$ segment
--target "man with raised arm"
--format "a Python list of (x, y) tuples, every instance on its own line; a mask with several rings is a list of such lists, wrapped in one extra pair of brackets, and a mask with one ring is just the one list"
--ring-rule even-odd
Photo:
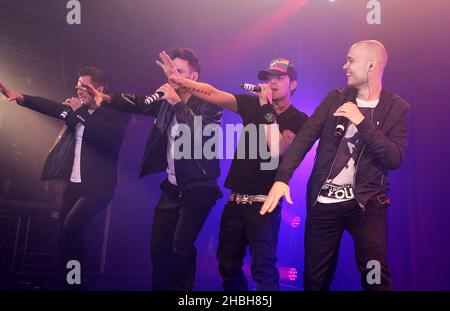
[[(276, 264), (276, 249), (281, 217), (281, 206), (274, 213), (262, 216), (259, 211), (274, 180), (277, 165), (266, 165), (274, 162), (278, 163), (279, 158), (285, 151), (307, 118), (305, 114), (297, 110), (291, 103), (291, 96), (297, 86), (297, 73), (292, 63), (285, 59), (274, 59), (267, 68), (258, 72), (258, 78), (265, 82), (259, 85), (261, 89), (257, 96), (245, 95), (236, 95), (221, 91), (208, 84), (186, 79), (179, 74), (167, 53), (162, 52), (158, 63), (164, 71), (170, 82), (211, 103), (237, 113), (242, 117), (244, 129), (239, 140), (239, 144), (224, 186), (232, 190), (222, 215), (217, 255), (219, 262), (219, 271), (223, 279), (223, 290), (248, 290), (248, 284), (242, 268), (247, 246), (249, 246), (252, 258), (251, 273), (257, 284), (257, 290), (279, 290), (279, 274)], [(270, 151), (267, 158), (260, 153), (261, 149)], [(246, 154), (240, 154), (243, 149)]]

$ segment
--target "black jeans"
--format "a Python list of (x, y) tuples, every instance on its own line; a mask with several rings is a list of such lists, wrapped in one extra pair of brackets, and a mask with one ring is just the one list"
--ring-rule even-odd
[[(352, 237), (354, 242), (356, 262), (358, 269), (361, 274), (361, 285), (364, 290), (391, 290), (391, 277), (387, 263), (387, 238), (386, 234), (387, 224), (386, 208), (389, 203), (382, 203), (375, 197), (366, 204), (364, 212), (355, 200), (331, 204), (324, 204), (318, 203), (307, 210), (305, 237), (305, 261), (304, 288), (308, 291), (325, 291), (329, 290), (336, 269), (341, 238), (344, 230), (348, 231)], [(379, 262), (381, 269), (381, 284), (371, 284), (367, 281), (367, 275), (373, 267), (366, 268), (370, 260), (375, 260)]]
[(250, 246), (251, 262), (251, 271), (252, 277), (257, 284), (257, 290), (279, 290), (279, 272), (276, 266), (276, 250), (281, 218), (281, 207), (280, 203), (274, 211), (263, 216), (259, 214), (260, 209), (263, 203), (239, 204), (230, 201), (225, 207), (223, 211), (221, 222), (217, 255), (219, 263), (219, 271), (223, 279), (223, 287), (225, 291), (233, 291), (248, 290), (248, 284), (242, 268), (247, 246)]
[(64, 204), (61, 216), (62, 224), (62, 258), (64, 269), (66, 264), (69, 260), (79, 260), (83, 271), (83, 264), (85, 251), (84, 240), (84, 235), (83, 231), (87, 224), (102, 210), (106, 208), (112, 197), (112, 192), (109, 191), (105, 192), (100, 191), (96, 192), (86, 191), (81, 183), (69, 183), (64, 193), (63, 199)]
[(166, 189), (162, 191), (159, 201), (155, 208), (151, 238), (152, 280), (152, 287), (153, 291), (172, 290), (185, 291), (192, 290), (195, 277), (197, 252), (194, 244), (209, 214), (211, 209), (221, 195), (218, 187), (202, 186), (179, 194), (175, 185), (175, 189)]

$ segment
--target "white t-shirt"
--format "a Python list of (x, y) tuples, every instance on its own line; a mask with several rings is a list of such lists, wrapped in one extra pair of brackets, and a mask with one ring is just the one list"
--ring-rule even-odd
[[(82, 182), (81, 173), (81, 157), (82, 141), (85, 127), (80, 123), (79, 122), (76, 126), (75, 133), (75, 143), (74, 160), (70, 181), (74, 183), (80, 183)], [(96, 110), (90, 109), (88, 111), (91, 115)]]
[(177, 185), (176, 177), (175, 175), (174, 154), (174, 142), (177, 135), (176, 126), (177, 128), (178, 123), (176, 119), (176, 118), (175, 114), (172, 119), (170, 126), (169, 124), (169, 129), (167, 132), (168, 141), (167, 142), (167, 160), (168, 166), (166, 170), (168, 175), (168, 179), (171, 184), (176, 185)]

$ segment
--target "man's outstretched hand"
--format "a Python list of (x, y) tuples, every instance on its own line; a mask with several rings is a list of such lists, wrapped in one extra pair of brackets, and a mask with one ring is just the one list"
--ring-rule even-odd
[(274, 183), (263, 205), (260, 210), (260, 214), (262, 215), (272, 212), (276, 207), (280, 199), (284, 196), (285, 196), (288, 203), (293, 204), (290, 194), (289, 186), (287, 184), (278, 181)]
[(22, 94), (18, 93), (6, 88), (5, 86), (0, 83), (0, 92), (7, 97), (9, 101), (13, 101), (17, 100), (18, 101), (22, 101), (24, 100), (24, 96)]

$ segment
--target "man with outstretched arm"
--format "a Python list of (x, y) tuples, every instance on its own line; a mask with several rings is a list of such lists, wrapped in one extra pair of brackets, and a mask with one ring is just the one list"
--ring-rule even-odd
[[(222, 109), (172, 84), (166, 83), (156, 90), (162, 95), (158, 100), (134, 94), (116, 94), (110, 95), (97, 92), (98, 102), (118, 110), (151, 116), (156, 118), (148, 140), (141, 170), (141, 177), (163, 171), (167, 172), (167, 177), (161, 184), (161, 194), (154, 211), (150, 251), (152, 263), (152, 290), (157, 291), (175, 290), (180, 291), (188, 291), (193, 289), (195, 278), (197, 251), (194, 244), (213, 206), (222, 195), (216, 179), (220, 176), (219, 158), (215, 157), (195, 156), (195, 149), (204, 150), (209, 137), (204, 137), (198, 142), (188, 138), (187, 145), (177, 143), (187, 135), (192, 139), (195, 132), (202, 132), (205, 127), (220, 127), (222, 116)], [(191, 48), (180, 47), (173, 50), (172, 55), (176, 72), (185, 79), (194, 81), (198, 80), (202, 66), (195, 52)], [(95, 92), (91, 85), (84, 85), (88, 88)], [(183, 148), (189, 151), (185, 154)]]
[[(3, 92), (11, 101), (15, 101), (20, 105), (46, 115), (64, 120), (66, 127), (50, 151), (45, 163), (41, 178), (45, 180), (62, 180), (67, 181), (67, 186), (63, 195), (63, 206), (61, 215), (62, 227), (62, 258), (64, 269), (69, 261), (76, 260), (81, 264), (81, 270), (85, 272), (84, 261), (85, 253), (84, 230), (91, 220), (102, 210), (106, 208), (113, 196), (117, 180), (117, 161), (128, 122), (128, 116), (107, 107), (99, 107), (96, 103), (93, 93), (78, 88), (77, 97), (69, 98), (62, 104), (45, 98), (21, 94), (8, 89), (0, 85)], [(79, 69), (78, 87), (85, 83), (89, 83), (96, 91), (104, 92), (106, 85), (105, 74), (99, 69), (91, 66)], [(85, 277), (82, 272), (82, 281), (79, 287), (83, 289)]]
[[(251, 273), (257, 284), (257, 290), (279, 290), (279, 274), (276, 264), (276, 251), (281, 215), (281, 208), (269, 215), (261, 216), (259, 211), (273, 182), (279, 158), (287, 148), (307, 118), (305, 114), (297, 110), (291, 103), (291, 96), (297, 86), (297, 73), (292, 63), (285, 59), (274, 59), (266, 69), (259, 72), (258, 78), (265, 82), (259, 85), (261, 89), (257, 96), (245, 95), (235, 95), (221, 91), (208, 84), (186, 79), (179, 75), (171, 59), (166, 53), (162, 52), (158, 63), (164, 71), (170, 82), (211, 103), (239, 114), (242, 118), (244, 127), (225, 184), (231, 191), (228, 202), (223, 211), (221, 222), (217, 255), (219, 262), (219, 271), (223, 279), (223, 290), (248, 290), (248, 284), (242, 268), (247, 246), (249, 246), (252, 258)], [(261, 153), (262, 148), (269, 151), (267, 158)], [(240, 154), (243, 149), (246, 154)], [(253, 150), (256, 156), (252, 158)]]

